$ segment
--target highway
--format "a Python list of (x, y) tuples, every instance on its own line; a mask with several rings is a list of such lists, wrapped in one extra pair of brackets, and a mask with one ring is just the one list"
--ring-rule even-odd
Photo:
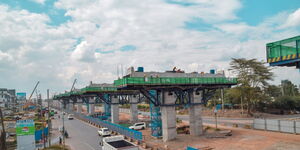
[[(69, 145), (72, 150), (101, 150), (101, 148), (99, 144), (100, 138), (97, 133), (97, 128), (90, 125), (82, 121), (76, 119), (72, 120), (67, 120), (65, 117), (65, 128), (67, 131), (69, 135), (69, 138), (66, 139), (66, 145)], [(53, 122), (53, 127), (56, 128), (61, 127), (62, 125), (62, 119), (60, 118), (61, 119), (56, 118)]]
[[(65, 118), (65, 128), (69, 134), (69, 138), (66, 139), (66, 145), (71, 146), (69, 147), (73, 150), (101, 150), (101, 148), (99, 144), (100, 140), (100, 138), (97, 133), (97, 128), (89, 124), (82, 121), (76, 119), (72, 120), (68, 120), (66, 116)], [(222, 118), (218, 118), (221, 119), (217, 122), (220, 123), (224, 123), (228, 124), (237, 123), (242, 125), (249, 124), (251, 123), (250, 119), (236, 118), (237, 119)], [(53, 124), (53, 128), (59, 129), (57, 128), (62, 127), (62, 120), (60, 116), (60, 120), (57, 116), (52, 122)], [(203, 121), (204, 123), (213, 124), (215, 123), (213, 117), (203, 117)], [(188, 121), (188, 115), (177, 115), (177, 118)], [(138, 112), (141, 114), (146, 115), (150, 115), (149, 112)]]

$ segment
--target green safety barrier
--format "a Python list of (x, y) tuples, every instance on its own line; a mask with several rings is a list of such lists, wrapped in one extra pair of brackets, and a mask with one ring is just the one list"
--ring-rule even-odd
[(114, 85), (120, 87), (120, 86), (129, 85), (162, 85), (179, 84), (186, 85), (191, 84), (189, 85), (200, 84), (237, 84), (237, 80), (236, 78), (216, 77), (192, 77), (188, 78), (184, 77), (171, 77), (173, 78), (167, 77), (129, 77), (125, 78), (117, 80), (114, 81)]
[(272, 63), (276, 62), (283, 61), (291, 60), (300, 58), (300, 36), (298, 36), (291, 38), (282, 40), (280, 41), (269, 43), (266, 45), (267, 49), (267, 59), (268, 63)]

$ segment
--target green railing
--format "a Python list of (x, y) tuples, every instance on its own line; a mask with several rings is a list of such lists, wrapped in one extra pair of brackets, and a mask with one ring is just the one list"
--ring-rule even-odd
[(84, 92), (96, 92), (111, 91), (117, 91), (117, 88), (115, 87), (86, 87), (84, 88), (83, 88), (79, 91)]
[(269, 43), (266, 45), (267, 51), (267, 59), (268, 63), (272, 63), (281, 61), (285, 61), (289, 60), (296, 59), (300, 58), (300, 54), (299, 56), (300, 50), (299, 51), (300, 45), (300, 36), (298, 36), (291, 38), (282, 40), (280, 41)]
[(237, 84), (237, 80), (236, 78), (216, 77), (192, 77), (188, 78), (184, 77), (172, 77), (174, 78), (164, 77), (127, 77), (129, 78), (125, 78), (117, 80), (114, 81), (114, 85), (118, 87), (126, 85), (161, 85), (180, 84), (185, 84), (183, 85), (190, 84), (192, 85), (197, 84)]
[(54, 99), (58, 99), (64, 97), (74, 96), (77, 95), (81, 95), (85, 93), (98, 92), (110, 92), (117, 91), (117, 87), (87, 87), (80, 89), (80, 91), (76, 91), (68, 92), (60, 94), (54, 96)]

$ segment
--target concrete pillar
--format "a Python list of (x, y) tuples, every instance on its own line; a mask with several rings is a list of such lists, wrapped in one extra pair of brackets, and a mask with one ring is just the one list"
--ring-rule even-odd
[(70, 110), (73, 111), (74, 111), (75, 106), (76, 105), (72, 102), (70, 106)]
[(60, 109), (62, 109), (62, 104), (59, 102), (57, 102), (57, 107)]
[[(203, 134), (202, 115), (201, 117), (202, 106), (200, 105), (191, 105), (189, 108), (189, 117), (190, 131), (190, 135), (198, 136)], [(200, 103), (202, 98), (202, 92), (200, 91), (198, 92), (193, 92), (191, 98), (191, 102), (198, 103)]]
[[(177, 135), (176, 126), (176, 115), (175, 106), (163, 106), (161, 107), (162, 119), (162, 130), (163, 140), (164, 142), (169, 141), (175, 139)], [(162, 93), (164, 97), (165, 104), (175, 104), (176, 99), (173, 92), (164, 92)]]
[(89, 107), (88, 113), (90, 114), (94, 114), (95, 112), (95, 105), (93, 104), (89, 104), (88, 103)]
[(95, 106), (94, 102), (95, 104), (95, 99), (93, 97), (89, 97), (88, 99), (87, 97), (87, 103), (88, 101), (87, 106), (87, 113), (90, 115), (95, 113)]
[[(137, 104), (130, 104), (130, 119), (131, 123), (135, 123), (138, 122), (138, 111)], [(134, 95), (136, 96), (132, 96), (131, 98), (131, 102), (133, 103), (137, 103), (138, 101), (138, 96)]]
[(69, 111), (67, 110), (69, 110), (69, 105), (71, 104), (67, 103), (65, 105), (65, 110)]
[(82, 112), (82, 105), (83, 104), (79, 103), (77, 105), (77, 112), (80, 113)]
[[(111, 104), (111, 122), (117, 124), (119, 123), (119, 104)], [(114, 103), (118, 103), (118, 97), (113, 95), (112, 97), (111, 95), (111, 102)]]

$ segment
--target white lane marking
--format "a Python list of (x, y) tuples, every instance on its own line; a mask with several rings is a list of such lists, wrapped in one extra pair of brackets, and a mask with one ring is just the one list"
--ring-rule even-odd
[(95, 149), (87, 143), (85, 142), (82, 143), (86, 145), (91, 149), (93, 150), (97, 150)]

